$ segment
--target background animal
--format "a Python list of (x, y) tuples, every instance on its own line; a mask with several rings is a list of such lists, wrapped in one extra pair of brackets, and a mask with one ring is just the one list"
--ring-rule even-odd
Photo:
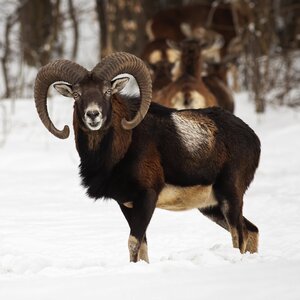
[(226, 54), (226, 50), (227, 46), (230, 42), (237, 34), (234, 23), (234, 18), (232, 14), (232, 9), (230, 4), (220, 4), (214, 9), (213, 4), (196, 4), (180, 7), (167, 9), (159, 12), (151, 19), (147, 22), (147, 31), (150, 41), (157, 39), (163, 39), (161, 38), (170, 39), (179, 42), (187, 37), (182, 30), (182, 24), (188, 24), (196, 34), (199, 28), (203, 28), (217, 32), (223, 36), (225, 44), (222, 50), (222, 56)]
[[(202, 66), (203, 62), (202, 57), (202, 52), (206, 47), (210, 48), (211, 46), (206, 39), (201, 40), (190, 38), (192, 39), (185, 39), (179, 43), (173, 42), (168, 45), (178, 52), (179, 62), (172, 71), (173, 81), (153, 95), (153, 100), (167, 106), (179, 109), (188, 108), (203, 108), (217, 105), (217, 100), (211, 91), (206, 86), (202, 79)], [(214, 40), (209, 42), (215, 44)]]

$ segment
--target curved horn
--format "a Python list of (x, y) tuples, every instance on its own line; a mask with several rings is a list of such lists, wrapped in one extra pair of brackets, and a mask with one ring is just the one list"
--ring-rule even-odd
[(141, 59), (131, 54), (124, 52), (118, 52), (104, 58), (101, 62), (96, 65), (92, 72), (96, 77), (102, 80), (110, 81), (117, 75), (121, 73), (128, 73), (135, 77), (137, 81), (140, 91), (141, 98), (141, 102), (140, 107), (133, 119), (129, 121), (125, 119), (122, 119), (122, 124), (123, 128), (128, 130), (132, 129), (138, 125), (144, 118), (149, 108), (151, 102), (152, 96), (152, 83), (151, 79), (150, 74), (146, 66)]
[(88, 74), (87, 70), (81, 66), (73, 62), (66, 60), (57, 60), (47, 64), (40, 69), (36, 77), (34, 89), (34, 95), (36, 108), (39, 116), (42, 122), (47, 129), (54, 135), (59, 138), (64, 139), (69, 136), (69, 128), (66, 124), (61, 132), (55, 127), (50, 119), (47, 108), (47, 94), (49, 86), (55, 82), (60, 81), (64, 81), (69, 83), (73, 85), (81, 80), (84, 76)]

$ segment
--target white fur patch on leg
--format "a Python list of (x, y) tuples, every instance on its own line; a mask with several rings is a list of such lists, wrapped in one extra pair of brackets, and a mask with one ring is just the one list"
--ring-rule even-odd
[(138, 260), (142, 260), (148, 263), (149, 263), (148, 251), (148, 247), (146, 242), (143, 241), (140, 247), (140, 249), (138, 255)]
[(247, 243), (245, 251), (247, 252), (254, 253), (258, 252), (258, 251), (259, 234), (256, 232), (254, 232), (248, 231), (248, 236)]
[(139, 244), (138, 239), (131, 235), (130, 234), (128, 241), (128, 246), (130, 258), (130, 262), (136, 262), (138, 258)]

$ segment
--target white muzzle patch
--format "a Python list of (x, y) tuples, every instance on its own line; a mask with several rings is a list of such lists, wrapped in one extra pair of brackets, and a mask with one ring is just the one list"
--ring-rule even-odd
[(101, 128), (105, 121), (105, 118), (103, 118), (102, 111), (102, 109), (95, 103), (91, 103), (85, 110), (84, 117), (84, 121), (87, 127), (91, 130), (96, 131), (94, 130), (98, 130)]

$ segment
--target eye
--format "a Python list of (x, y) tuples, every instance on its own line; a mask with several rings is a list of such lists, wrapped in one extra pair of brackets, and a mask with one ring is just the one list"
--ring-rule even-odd
[(74, 92), (73, 94), (73, 98), (76, 100), (78, 100), (80, 98), (80, 94), (78, 92)]
[(112, 92), (112, 91), (113, 90), (109, 89), (105, 92), (105, 96), (109, 96), (107, 97), (111, 96)]

